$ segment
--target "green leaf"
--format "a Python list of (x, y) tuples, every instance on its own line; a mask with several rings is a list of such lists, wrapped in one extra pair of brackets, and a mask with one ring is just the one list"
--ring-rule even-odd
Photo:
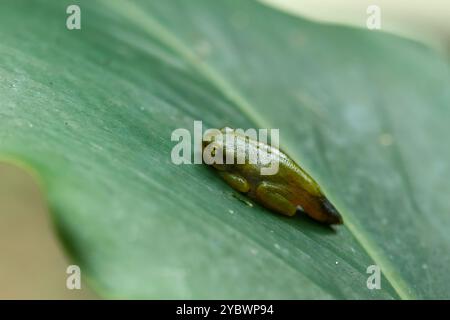
[[(450, 152), (448, 145), (450, 107), (449, 65), (429, 49), (410, 41), (379, 32), (318, 24), (281, 13), (252, 1), (157, 1), (37, 1), (7, 0), (0, 4), (0, 158), (32, 170), (44, 189), (55, 226), (68, 251), (92, 286), (104, 297), (141, 298), (450, 298), (450, 236), (449, 232)], [(251, 206), (204, 165), (175, 165), (170, 161), (172, 131), (177, 128), (192, 129), (194, 119), (203, 121), (205, 127), (280, 128), (280, 146), (314, 176), (343, 215), (346, 225), (330, 229), (303, 217), (285, 218), (256, 205)], [(68, 31), (65, 24), (67, 5), (76, 3), (81, 6), (82, 30)], [(368, 290), (366, 267), (376, 264), (382, 269), (381, 290)]]

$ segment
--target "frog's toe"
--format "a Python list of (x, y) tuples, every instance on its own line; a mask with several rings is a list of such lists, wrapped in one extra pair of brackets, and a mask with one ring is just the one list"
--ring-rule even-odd
[(222, 177), (231, 187), (240, 192), (245, 193), (249, 191), (250, 190), (250, 186), (247, 180), (243, 177), (239, 175), (230, 173), (225, 171), (223, 171), (219, 173)]

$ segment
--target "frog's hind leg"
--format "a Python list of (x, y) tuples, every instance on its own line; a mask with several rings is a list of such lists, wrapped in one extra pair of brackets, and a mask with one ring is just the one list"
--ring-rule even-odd
[(287, 196), (287, 192), (281, 187), (275, 184), (268, 182), (263, 182), (258, 185), (256, 191), (256, 195), (259, 201), (266, 207), (283, 214), (289, 216), (294, 216), (297, 210), (297, 206), (293, 204), (288, 200)]
[(244, 193), (248, 192), (250, 190), (250, 186), (248, 182), (244, 177), (224, 171), (220, 171), (219, 173), (222, 178), (233, 188), (238, 191)]

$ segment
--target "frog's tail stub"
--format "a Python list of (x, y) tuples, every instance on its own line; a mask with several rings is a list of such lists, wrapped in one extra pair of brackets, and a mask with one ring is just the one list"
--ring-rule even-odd
[(321, 208), (326, 217), (325, 221), (323, 222), (330, 224), (343, 224), (343, 219), (339, 212), (337, 210), (329, 200), (325, 197), (320, 197), (320, 202)]

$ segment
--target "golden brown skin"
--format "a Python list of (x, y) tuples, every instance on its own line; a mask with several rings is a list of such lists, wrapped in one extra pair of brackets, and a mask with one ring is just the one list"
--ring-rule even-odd
[[(340, 214), (324, 195), (317, 184), (304, 170), (285, 154), (281, 151), (264, 143), (249, 139), (229, 128), (225, 128), (221, 130), (222, 135), (211, 135), (211, 141), (203, 141), (203, 149), (206, 154), (215, 154), (216, 150), (223, 150), (223, 163), (225, 163), (226, 154), (231, 151), (231, 158), (234, 158), (234, 164), (212, 164), (219, 172), (221, 176), (230, 186), (271, 210), (287, 215), (292, 217), (300, 208), (314, 219), (325, 224), (342, 224), (343, 220)], [(251, 153), (255, 154), (259, 150), (261, 157), (279, 159), (279, 168), (277, 173), (273, 175), (261, 175), (261, 168), (265, 166), (261, 163), (251, 164), (248, 160)], [(245, 146), (247, 151), (244, 164), (237, 164), (236, 150)], [(224, 140), (225, 134), (234, 138), (234, 145)]]

